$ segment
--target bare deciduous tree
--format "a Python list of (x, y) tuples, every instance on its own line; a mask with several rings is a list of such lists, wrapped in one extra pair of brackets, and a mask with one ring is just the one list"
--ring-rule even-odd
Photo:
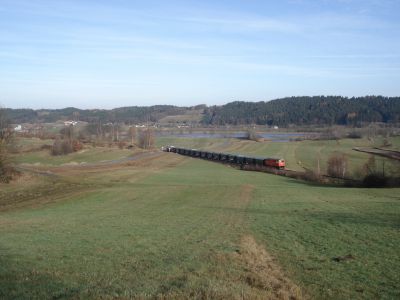
[(56, 138), (54, 142), (51, 150), (51, 154), (54, 155), (64, 155), (81, 150), (83, 146), (82, 145), (78, 140), (74, 138), (74, 128), (71, 124), (70, 126), (64, 127), (60, 132), (62, 136), (62, 139), (59, 137)]
[(375, 157), (374, 155), (370, 155), (367, 162), (364, 164), (363, 169), (363, 170), (365, 174), (371, 174), (376, 173), (376, 169), (377, 169)]
[(347, 166), (348, 162), (346, 157), (344, 154), (334, 153), (328, 160), (327, 167), (327, 171), (328, 175), (335, 177), (342, 178), (344, 178), (346, 174), (347, 170)]
[(51, 150), (51, 154), (54, 155), (65, 155), (73, 152), (73, 149), (72, 142), (66, 139), (62, 139), (59, 137), (57, 137), (54, 142)]
[(136, 128), (134, 126), (130, 126), (129, 129), (129, 135), (131, 139), (131, 145), (134, 145), (136, 140)]
[(62, 129), (61, 129), (60, 133), (62, 134), (64, 139), (71, 141), (74, 139), (74, 129), (73, 125), (69, 125), (67, 126), (66, 126)]
[(148, 129), (145, 129), (140, 132), (139, 141), (139, 146), (144, 149), (149, 149), (153, 147), (154, 145), (155, 140), (154, 137), (154, 132), (150, 128), (146, 128)]

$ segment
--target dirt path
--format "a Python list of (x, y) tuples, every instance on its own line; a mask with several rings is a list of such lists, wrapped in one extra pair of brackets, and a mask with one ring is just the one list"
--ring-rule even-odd
[[(246, 274), (243, 279), (250, 287), (257, 291), (252, 295), (257, 297), (259, 296), (263, 299), (303, 299), (301, 289), (296, 285), (287, 277), (285, 275), (279, 266), (270, 255), (263, 246), (258, 244), (252, 235), (243, 235), (240, 241), (240, 250), (234, 255), (234, 259), (246, 270)], [(241, 187), (240, 196), (240, 200), (247, 206), (251, 200), (255, 186), (247, 184)]]
[[(302, 299), (306, 298), (300, 287), (291, 281), (282, 270), (279, 265), (263, 246), (257, 243), (254, 237), (249, 233), (248, 226), (248, 220), (246, 214), (238, 214), (236, 209), (231, 212), (224, 211), (224, 218), (228, 221), (225, 228), (226, 232), (236, 227), (238, 228), (234, 230), (240, 230), (244, 228), (243, 233), (238, 241), (237, 248), (235, 252), (218, 256), (217, 260), (217, 264), (226, 264), (235, 265), (241, 270), (240, 276), (236, 276), (230, 273), (222, 273), (225, 278), (232, 282), (245, 286), (242, 291), (241, 298), (232, 297), (235, 299)], [(250, 184), (241, 185), (237, 200), (232, 205), (237, 209), (247, 207), (252, 199), (252, 195), (256, 187)], [(221, 234), (222, 237), (227, 234)]]
[(237, 253), (236, 258), (240, 264), (244, 266), (246, 270), (245, 280), (249, 286), (260, 291), (260, 299), (303, 299), (304, 297), (300, 288), (287, 277), (285, 275), (279, 266), (265, 249), (265, 248), (257, 243), (253, 236), (249, 235), (246, 235), (241, 238), (240, 251)]

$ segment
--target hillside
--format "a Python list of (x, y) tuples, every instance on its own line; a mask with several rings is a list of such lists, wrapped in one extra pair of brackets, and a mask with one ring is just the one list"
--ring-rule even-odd
[(296, 97), (286, 98), (265, 102), (234, 102), (221, 106), (216, 106), (208, 108), (203, 119), (204, 123), (216, 125), (233, 124), (233, 125), (242, 124), (276, 125), (285, 126), (290, 124), (305, 125), (331, 125), (335, 124), (344, 125), (357, 125), (366, 122), (398, 123), (400, 120), (400, 97), (393, 97), (371, 96), (355, 98), (350, 98), (335, 96), (317, 96), (315, 97)]
[(35, 123), (40, 122), (44, 123), (49, 122), (54, 122), (59, 120), (78, 119), (81, 121), (96, 122), (130, 122), (136, 123), (143, 122), (157, 122), (161, 119), (168, 116), (179, 115), (185, 114), (190, 109), (183, 107), (179, 107), (168, 105), (155, 105), (157, 106), (143, 107), (139, 107), (137, 106), (117, 108), (109, 110), (101, 109), (87, 109), (85, 110), (71, 107), (60, 109), (42, 109), (38, 110), (28, 109), (6, 109), (6, 112), (9, 118), (12, 123)]
[(358, 125), (371, 122), (400, 123), (400, 97), (364, 96), (366, 97), (349, 98), (338, 96), (319, 96), (309, 97), (305, 96), (279, 99), (265, 102), (247, 102), (241, 101), (233, 102), (220, 106), (213, 106), (199, 105), (191, 107), (180, 107), (168, 105), (160, 105), (145, 107), (134, 106), (117, 108), (109, 110), (98, 109), (84, 110), (70, 107), (62, 109), (47, 110), (19, 109), (7, 109), (7, 114), (12, 123), (19, 123), (54, 122), (59, 120), (76, 119), (89, 122), (121, 122), (130, 123), (153, 122), (166, 124), (177, 123), (183, 123), (211, 125), (245, 125), (250, 124), (287, 126), (292, 124), (301, 125)]

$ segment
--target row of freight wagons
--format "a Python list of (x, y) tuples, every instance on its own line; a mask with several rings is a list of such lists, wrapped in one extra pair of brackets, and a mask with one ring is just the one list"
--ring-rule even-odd
[(240, 155), (234, 154), (230, 154), (193, 149), (182, 148), (171, 146), (164, 146), (163, 151), (177, 153), (183, 155), (219, 161), (226, 162), (243, 165), (248, 164), (246, 165), (264, 166), (271, 167), (279, 169), (285, 169), (285, 160), (278, 158), (269, 158), (251, 157)]

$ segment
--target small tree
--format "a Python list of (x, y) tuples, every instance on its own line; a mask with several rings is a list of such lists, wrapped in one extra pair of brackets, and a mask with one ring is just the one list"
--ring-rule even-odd
[(331, 156), (328, 160), (327, 167), (327, 174), (333, 177), (344, 178), (346, 174), (347, 170), (347, 166), (348, 162), (346, 157), (344, 154), (340, 154), (336, 153)]
[(119, 141), (118, 144), (117, 143), (119, 149), (124, 149), (126, 146), (126, 142), (124, 141)]
[(62, 154), (68, 154), (73, 152), (72, 141), (66, 140), (64, 139), (62, 142)]
[(260, 137), (254, 129), (250, 129), (248, 130), (247, 131), (245, 137), (246, 139), (254, 141), (259, 141), (260, 139)]
[(83, 145), (82, 144), (79, 140), (75, 139), (74, 139), (71, 144), (72, 148), (72, 151), (75, 152), (79, 151), (83, 149)]
[(131, 141), (131, 145), (134, 145), (136, 140), (136, 127), (132, 126), (130, 126), (129, 129), (129, 134)]
[(153, 147), (154, 145), (155, 140), (154, 137), (154, 132), (150, 128), (146, 128), (148, 129), (145, 129), (140, 132), (139, 141), (139, 146), (144, 149), (149, 149)]
[(60, 130), (60, 134), (62, 134), (65, 140), (66, 139), (72, 141), (74, 137), (74, 129), (73, 125), (70, 125), (65, 127)]
[(370, 155), (367, 162), (363, 165), (363, 170), (366, 175), (376, 173), (377, 168), (376, 163), (375, 157), (374, 155)]
[(11, 179), (14, 172), (14, 168), (12, 166), (8, 152), (12, 142), (13, 134), (13, 130), (9, 126), (4, 109), (0, 109), (0, 182), (9, 182)]
[(73, 152), (74, 151), (73, 147), (72, 142), (66, 139), (62, 139), (59, 137), (57, 137), (54, 142), (51, 150), (51, 154), (54, 155), (65, 155)]
[(53, 143), (51, 151), (52, 156), (53, 155), (61, 155), (62, 153), (62, 141), (58, 136)]
[(74, 129), (72, 125), (71, 126), (65, 127), (59, 132), (62, 134), (62, 138), (58, 137), (55, 140), (52, 147), (51, 152), (52, 155), (64, 155), (81, 150), (84, 146), (78, 140), (74, 138)]

